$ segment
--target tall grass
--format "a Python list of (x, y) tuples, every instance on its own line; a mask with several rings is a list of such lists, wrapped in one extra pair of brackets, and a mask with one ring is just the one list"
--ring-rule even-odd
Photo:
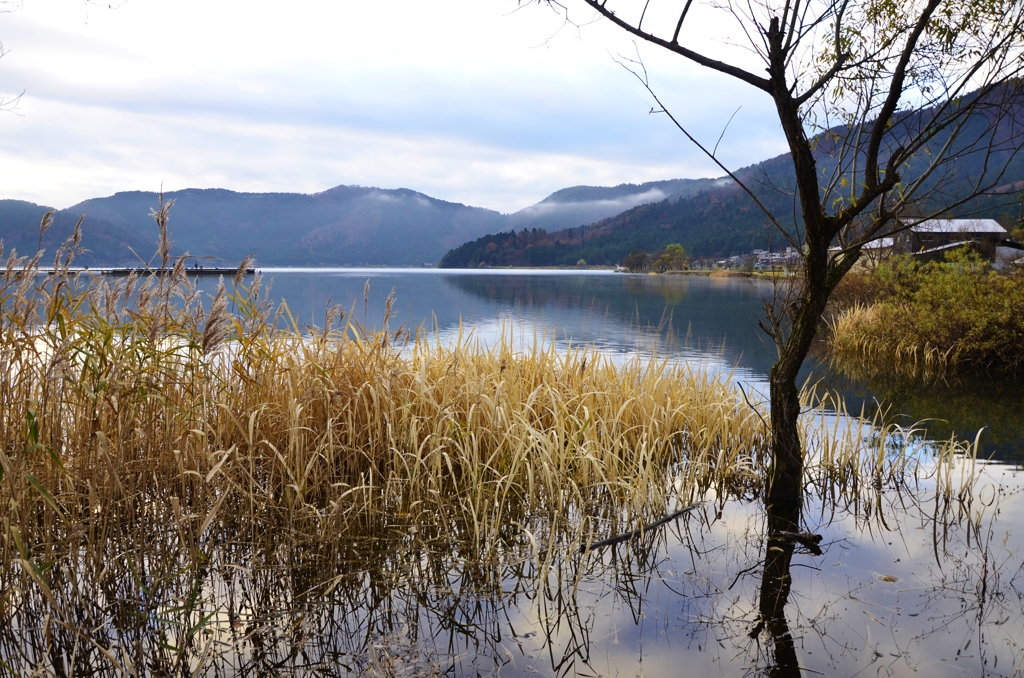
[(729, 483), (733, 469), (748, 469), (763, 449), (766, 434), (758, 413), (741, 404), (728, 378), (670, 360), (635, 360), (621, 365), (584, 346), (561, 352), (539, 336), (527, 350), (516, 350), (511, 328), (494, 346), (483, 346), (464, 333), (447, 343), (422, 333), (403, 339), (386, 327), (372, 332), (348, 320), (305, 335), (295, 328), (279, 329), (259, 279), (219, 290), (205, 310), (180, 261), (170, 266), (165, 247), (162, 262), (172, 274), (125, 278), (115, 284), (73, 276), (68, 267), (76, 243), (69, 243), (55, 273), (38, 286), (34, 263), (11, 258), (3, 279), (2, 378), (2, 452), (5, 558), (38, 559), (46, 544), (145, 529), (155, 521), (189, 525), (196, 540), (216, 522), (245, 519), (322, 536), (345, 530), (375, 514), (415, 513), (422, 519), (463, 521), (486, 552), (522, 507), (588, 520), (615, 504), (635, 516), (663, 510), (672, 493), (684, 500), (713, 484)]
[(874, 374), (881, 370), (908, 378), (919, 377), (925, 378), (940, 377), (952, 373), (962, 361), (963, 346), (957, 341), (936, 345), (930, 339), (900, 332), (899, 325), (893, 326), (894, 316), (900, 316), (901, 310), (880, 304), (858, 305), (843, 310), (828, 321), (829, 349), (833, 362), (851, 374)]
[(911, 259), (896, 257), (879, 265), (870, 276), (850, 276), (837, 290), (837, 301), (844, 306), (829, 324), (830, 351), (838, 365), (854, 373), (894, 372), (907, 376), (940, 376), (967, 369), (1019, 374), (1024, 366), (1024, 276), (995, 273), (977, 254), (953, 250), (945, 261), (920, 265)]

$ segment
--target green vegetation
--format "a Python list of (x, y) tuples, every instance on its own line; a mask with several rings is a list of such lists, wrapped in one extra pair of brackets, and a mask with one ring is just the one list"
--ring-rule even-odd
[(837, 362), (848, 369), (867, 372), (892, 371), (907, 375), (933, 375), (968, 369), (1019, 374), (1024, 368), (1024, 276), (996, 274), (978, 255), (963, 251), (955, 251), (947, 255), (946, 262), (921, 265), (909, 257), (894, 257), (880, 264), (873, 273), (847, 276), (836, 295), (840, 310), (829, 324), (831, 353)]
[(665, 247), (663, 251), (656, 253), (652, 267), (656, 272), (663, 273), (669, 271), (680, 271), (688, 268), (688, 257), (684, 248), (679, 243), (671, 243)]
[(633, 249), (622, 261), (622, 265), (631, 272), (638, 272), (648, 270), (652, 270), (658, 273), (665, 273), (669, 271), (680, 271), (689, 267), (689, 260), (684, 248), (679, 243), (671, 243), (661, 250), (653, 253), (640, 249)]
[(650, 265), (650, 259), (648, 254), (645, 250), (637, 249), (633, 249), (622, 261), (622, 265), (631, 272), (640, 272), (648, 269)]

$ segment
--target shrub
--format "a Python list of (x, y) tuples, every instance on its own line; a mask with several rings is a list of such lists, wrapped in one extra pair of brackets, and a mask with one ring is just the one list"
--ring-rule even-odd
[(896, 257), (879, 267), (869, 282), (854, 282), (845, 290), (842, 299), (852, 298), (859, 291), (873, 298), (873, 302), (866, 303), (860, 299), (849, 305), (831, 324), (830, 344), (833, 356), (841, 362), (875, 371), (892, 369), (913, 373), (935, 369), (942, 371), (967, 367), (1015, 372), (1024, 368), (1024, 277), (997, 274), (975, 252), (955, 251), (948, 254), (945, 261), (920, 265), (908, 258)]

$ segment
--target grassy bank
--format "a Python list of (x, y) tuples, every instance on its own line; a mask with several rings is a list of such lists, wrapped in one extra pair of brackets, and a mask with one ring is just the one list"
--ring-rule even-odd
[(835, 362), (850, 371), (870, 373), (889, 372), (910, 376), (942, 375), (969, 370), (1018, 375), (1024, 370), (1024, 276), (998, 274), (974, 254), (953, 252), (945, 262), (921, 265), (909, 258), (895, 257), (879, 265), (873, 273), (847, 276), (836, 295), (837, 312), (829, 324), (830, 349)]

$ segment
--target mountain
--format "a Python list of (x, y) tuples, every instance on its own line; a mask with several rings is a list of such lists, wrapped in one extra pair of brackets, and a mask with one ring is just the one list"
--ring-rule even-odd
[[(709, 184), (709, 180), (671, 180), (609, 187), (576, 186), (558, 191), (536, 205), (510, 215), (433, 198), (408, 189), (391, 190), (357, 186), (340, 186), (315, 194), (279, 193), (241, 193), (223, 189), (190, 189), (166, 193), (163, 198), (175, 201), (170, 213), (170, 231), (175, 255), (186, 252), (231, 264), (254, 252), (260, 265), (371, 265), (416, 266), (435, 263), (449, 248), (507, 228), (562, 228), (606, 218), (638, 204), (693, 193)], [(49, 256), (73, 231), (75, 223), (83, 215), (83, 247), (89, 250), (75, 260), (82, 265), (130, 265), (149, 258), (157, 247), (158, 230), (148, 213), (158, 205), (159, 195), (153, 192), (131, 191), (85, 201), (55, 214), (54, 224), (41, 240)], [(39, 221), (49, 208), (24, 201), (0, 200), (0, 236), (8, 252), (12, 247), (22, 254), (34, 254), (39, 246)]]
[[(173, 204), (170, 227), (174, 255), (186, 253), (231, 265), (254, 253), (260, 265), (333, 266), (373, 265), (418, 266), (439, 261), (443, 267), (512, 266), (573, 266), (582, 258), (589, 264), (619, 264), (632, 249), (656, 251), (676, 241), (695, 257), (719, 257), (785, 243), (750, 197), (732, 179), (678, 179), (609, 187), (577, 186), (559, 190), (533, 206), (506, 216), (494, 211), (441, 200), (407, 189), (340, 186), (315, 194), (281, 193), (241, 193), (223, 189), (190, 189), (164, 194)], [(40, 240), (38, 224), (47, 207), (16, 200), (0, 200), (0, 237), (6, 249), (33, 255), (41, 243), (51, 258), (57, 246), (72, 233), (76, 221), (83, 217), (83, 254), (75, 261), (89, 266), (136, 264), (156, 251), (158, 231), (148, 213), (158, 205), (157, 193), (133, 191), (92, 199), (56, 213), (53, 226)], [(1019, 212), (1013, 197), (1024, 188), (1024, 154), (1011, 155), (1024, 140), (1024, 96), (1018, 96), (1010, 108), (983, 107), (965, 122), (952, 153), (956, 161), (927, 179), (945, 200), (956, 200), (979, 178), (991, 178), (992, 168), (1007, 166), (995, 190), (958, 209), (952, 216), (986, 216), (1011, 226)], [(792, 192), (793, 172), (787, 154), (741, 169), (735, 173), (787, 229), (795, 229), (800, 215)], [(824, 178), (836, 174), (835, 146), (857, 130), (836, 128), (816, 138), (815, 153)], [(909, 111), (898, 116), (895, 125), (911, 129), (927, 123), (926, 112)], [(998, 114), (995, 157), (988, 157), (975, 146), (988, 148), (986, 132)], [(901, 171), (908, 178), (922, 172), (924, 160), (914, 160)], [(937, 148), (947, 140), (940, 136), (934, 143)]]
[[(276, 193), (242, 193), (221, 189), (190, 189), (167, 193), (163, 198), (174, 201), (169, 225), (175, 253), (187, 252), (235, 263), (253, 252), (261, 265), (419, 265), (436, 261), (443, 251), (457, 243), (495, 230), (504, 220), (498, 212), (435, 199), (408, 189), (389, 190), (355, 186), (341, 186), (316, 194)], [(157, 244), (157, 230), (148, 211), (158, 203), (158, 194), (135, 191), (86, 201), (67, 210), (76, 213), (85, 213), (84, 232), (101, 231), (114, 225), (148, 238), (151, 246), (139, 252), (153, 252)]]
[[(81, 212), (73, 208), (56, 212), (51, 226), (41, 238), (39, 231), (41, 219), (51, 208), (24, 201), (14, 200), (0, 200), (0, 240), (5, 258), (14, 250), (21, 256), (34, 255), (41, 246), (45, 251), (42, 263), (46, 265), (53, 263), (53, 257), (60, 244), (72, 236)], [(99, 219), (91, 219), (88, 230), (83, 232), (83, 244), (89, 251), (76, 258), (76, 263), (86, 265), (139, 263), (131, 254), (130, 247), (141, 253), (155, 251), (155, 238), (147, 238), (133, 228)], [(151, 225), (151, 231), (156, 232), (156, 227)]]
[[(440, 267), (467, 268), (482, 266), (573, 266), (581, 259), (592, 265), (619, 264), (633, 248), (656, 252), (670, 243), (681, 243), (692, 256), (717, 258), (761, 248), (788, 245), (750, 196), (734, 181), (724, 178), (693, 183), (694, 192), (670, 194), (660, 201), (643, 204), (585, 226), (548, 230), (519, 229), (485, 236), (449, 251), (441, 260)], [(1024, 154), (1015, 151), (1024, 141), (1024, 97), (1017, 82), (1009, 107), (984, 106), (967, 118), (949, 154), (954, 159), (944, 170), (928, 175), (921, 194), (931, 193), (949, 203), (969, 194), (974, 183), (995, 184), (994, 189), (955, 209), (950, 216), (978, 216), (998, 219), (1009, 227), (1019, 214), (1015, 196), (1024, 186)], [(788, 153), (734, 172), (791, 234), (799, 222), (799, 205), (793, 194), (794, 174)], [(835, 128), (815, 139), (815, 157), (824, 178), (837, 175), (837, 144), (857, 130)], [(900, 172), (909, 179), (922, 174), (929, 157), (949, 139), (941, 135)], [(927, 123), (929, 111), (909, 111), (898, 117), (895, 125), (911, 131)], [(936, 206), (936, 202), (918, 204), (922, 213)], [(993, 98), (1006, 94), (1000, 90)]]
[[(170, 231), (175, 256), (187, 252), (197, 256), (214, 257), (231, 265), (253, 252), (261, 265), (421, 265), (434, 262), (450, 247), (501, 228), (506, 217), (494, 211), (438, 200), (407, 189), (390, 190), (353, 186), (340, 186), (317, 194), (275, 193), (242, 193), (221, 189), (190, 189), (166, 193), (163, 198), (175, 201), (171, 210)], [(72, 233), (76, 220), (84, 214), (82, 246), (89, 250), (75, 261), (85, 265), (139, 264), (138, 256), (148, 259), (156, 249), (159, 232), (148, 212), (159, 204), (158, 193), (134, 191), (88, 200), (56, 213), (53, 227), (43, 236), (42, 245), (50, 253)], [(39, 245), (39, 222), (48, 208), (23, 201), (0, 200), (0, 235), (8, 252), (12, 247), (22, 254), (33, 254)]]

